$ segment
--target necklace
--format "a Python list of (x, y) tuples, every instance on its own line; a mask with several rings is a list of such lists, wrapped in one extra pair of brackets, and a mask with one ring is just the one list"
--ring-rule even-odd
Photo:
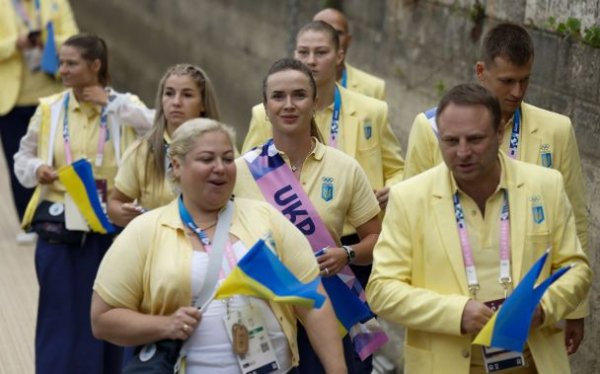
[[(216, 221), (203, 228), (199, 227), (200, 230), (205, 231), (212, 228), (216, 226), (218, 221)], [(195, 235), (196, 234), (192, 231), (187, 233), (187, 234), (191, 236)]]
[(313, 151), (315, 147), (315, 143), (314, 140), (311, 140), (311, 148), (301, 161), (296, 164), (291, 164), (290, 167), (293, 173), (294, 172), (295, 173), (303, 164), (309, 156)]

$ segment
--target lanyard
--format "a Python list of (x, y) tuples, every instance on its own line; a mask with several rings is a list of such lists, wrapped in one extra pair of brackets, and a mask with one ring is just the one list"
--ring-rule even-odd
[(330, 135), (329, 146), (336, 148), (337, 146), (337, 139), (339, 132), (339, 121), (341, 110), (341, 97), (338, 86), (335, 86), (334, 95), (334, 106), (332, 115)]
[(210, 247), (211, 245), (210, 239), (206, 233), (196, 225), (193, 219), (185, 207), (183, 203), (183, 195), (178, 200), (179, 211), (181, 220), (194, 232), (195, 232), (199, 239), (201, 241), (207, 252), (211, 251)]
[(13, 5), (15, 10), (19, 15), (26, 27), (29, 31), (36, 30), (40, 29), (42, 24), (41, 19), (40, 4), (40, 0), (34, 0), (35, 14), (35, 18), (38, 24), (38, 28), (33, 28), (32, 22), (25, 9), (22, 1), (17, 0), (13, 0)]
[(343, 71), (342, 69), (341, 83), (342, 87), (347, 88), (347, 69), (344, 67)]
[[(468, 236), (466, 224), (464, 217), (464, 212), (459, 200), (458, 191), (454, 195), (453, 200), (457, 225), (461, 246), (466, 273), (469, 291), (474, 296), (480, 287), (477, 276), (471, 245)], [(500, 243), (499, 247), (500, 253), (500, 273), (499, 282), (503, 285), (506, 297), (508, 291), (508, 287), (512, 282), (510, 274), (510, 222), (508, 201), (506, 189), (504, 190), (503, 197), (503, 203), (500, 218)]]
[[(104, 149), (105, 144), (109, 137), (109, 134), (107, 130), (107, 120), (106, 107), (103, 105), (100, 115), (100, 126), (98, 142), (95, 165), (96, 167), (100, 167), (103, 161)], [(70, 98), (70, 94), (67, 93), (64, 102), (63, 132), (64, 145), (65, 151), (65, 156), (67, 164), (71, 164), (73, 160), (70, 139), (70, 135), (68, 119), (68, 110)]]
[(508, 155), (511, 159), (516, 159), (518, 155), (519, 137), (521, 125), (521, 118), (520, 107), (514, 112), (513, 122), (513, 126), (510, 139)]

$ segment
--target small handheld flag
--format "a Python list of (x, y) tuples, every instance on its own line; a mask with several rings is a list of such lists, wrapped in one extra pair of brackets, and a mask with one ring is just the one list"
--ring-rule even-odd
[(298, 280), (269, 248), (263, 239), (259, 239), (247, 253), (241, 258), (236, 266), (226, 278), (216, 291), (215, 298), (220, 299), (227, 298), (238, 294), (253, 296), (280, 303), (288, 303), (309, 308), (321, 308), (326, 298), (317, 292), (317, 288), (320, 282), (320, 276), (307, 283), (303, 283)]
[(58, 171), (59, 180), (63, 183), (67, 192), (71, 197), (92, 231), (100, 233), (113, 233), (115, 229), (108, 219), (102, 208), (98, 194), (94, 178), (91, 164), (86, 159), (81, 159), (71, 164), (61, 167)]
[(51, 20), (47, 25), (47, 37), (46, 42), (44, 46), (41, 63), (41, 70), (53, 76), (58, 72), (59, 67), (59, 63), (57, 50), (54, 33), (54, 28), (53, 23)]
[(524, 348), (535, 309), (545, 292), (551, 284), (567, 272), (572, 266), (560, 268), (536, 287), (534, 286), (549, 254), (548, 249), (530, 269), (509, 297), (505, 301), (499, 309), (486, 324), (476, 337), (473, 343), (490, 347), (505, 349), (511, 351), (522, 352)]

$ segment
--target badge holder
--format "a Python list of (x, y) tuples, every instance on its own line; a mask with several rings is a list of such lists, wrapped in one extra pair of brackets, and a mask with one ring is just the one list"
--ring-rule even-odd
[(240, 310), (230, 314), (229, 305), (229, 300), (226, 301), (227, 313), (224, 319), (225, 325), (235, 354), (240, 368), (243, 374), (258, 374), (269, 373), (277, 370), (281, 367), (278, 362), (270, 340), (264, 323), (258, 311), (249, 303)]
[[(482, 346), (482, 355), (487, 374), (488, 373), (493, 373), (508, 369), (516, 368), (525, 366), (525, 362), (523, 354), (519, 352), (505, 350), (498, 348)], [(483, 303), (492, 309), (495, 313), (505, 300), (506, 299), (498, 299), (496, 300), (490, 301)]]

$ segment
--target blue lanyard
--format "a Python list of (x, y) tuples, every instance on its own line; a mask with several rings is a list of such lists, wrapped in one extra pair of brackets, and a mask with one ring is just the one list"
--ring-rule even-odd
[(332, 115), (330, 135), (329, 145), (337, 149), (337, 139), (339, 132), (339, 122), (341, 110), (341, 95), (339, 89), (336, 84), (334, 92), (334, 106)]
[(347, 69), (344, 67), (343, 71), (342, 69), (341, 83), (342, 87), (347, 88)]
[(518, 155), (519, 139), (520, 130), (521, 126), (521, 118), (520, 107), (514, 112), (513, 122), (513, 126), (511, 134), (509, 146), (508, 155), (511, 159), (516, 159)]
[(205, 247), (211, 244), (210, 240), (207, 234), (201, 229), (196, 225), (193, 219), (185, 207), (183, 201), (183, 197), (184, 196), (180, 195), (178, 202), (179, 211), (181, 220), (194, 232), (195, 232), (199, 239)]

